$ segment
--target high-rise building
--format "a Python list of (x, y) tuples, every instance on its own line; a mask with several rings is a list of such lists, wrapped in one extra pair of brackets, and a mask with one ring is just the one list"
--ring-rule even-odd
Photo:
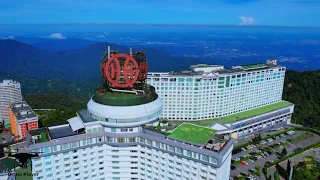
[[(145, 83), (147, 72), (146, 56), (141, 52), (126, 54), (119, 54), (108, 51), (102, 59), (101, 72), (105, 82), (103, 86), (97, 89), (94, 95), (87, 105), (87, 109), (78, 112), (76, 117), (69, 119), (67, 124), (29, 131), (28, 140), (28, 152), (42, 152), (39, 157), (32, 159), (32, 172), (39, 175), (33, 179), (50, 179), (61, 180), (70, 179), (74, 180), (83, 179), (97, 180), (112, 179), (130, 180), (169, 179), (173, 180), (186, 179), (194, 180), (203, 179), (229, 180), (231, 160), (231, 153), (234, 141), (230, 136), (216, 135), (216, 131), (209, 128), (188, 124), (182, 124), (170, 133), (161, 131), (159, 121), (162, 109), (162, 101), (153, 87)], [(159, 125), (157, 128), (152, 125)]]
[(7, 122), (9, 122), (9, 117), (8, 110), (9, 106), (13, 103), (22, 101), (22, 99), (20, 83), (16, 81), (10, 80), (3, 80), (3, 82), (0, 82), (0, 120), (4, 120)]
[(195, 121), (212, 119), (220, 123), (212, 127), (221, 133), (226, 132), (235, 132), (234, 137), (244, 136), (267, 127), (268, 122), (271, 127), (279, 122), (290, 123), (290, 118), (293, 111), (293, 104), (281, 100), (286, 68), (278, 65), (276, 60), (269, 60), (264, 64), (258, 64), (242, 66), (233, 66), (232, 69), (225, 69), (223, 66), (202, 64), (191, 67), (189, 71), (161, 73), (149, 72), (147, 82), (156, 88), (156, 91), (163, 101), (163, 112), (161, 117), (168, 120)]
[(16, 103), (15, 103), (10, 106), (8, 110), (9, 110), (9, 115), (11, 127), (11, 131), (15, 138), (17, 140), (26, 138), (27, 134), (27, 131), (38, 129), (38, 118), (35, 114), (30, 106), (24, 101)]

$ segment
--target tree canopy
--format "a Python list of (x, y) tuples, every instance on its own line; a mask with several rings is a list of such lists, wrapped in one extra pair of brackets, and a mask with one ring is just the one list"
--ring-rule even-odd
[(316, 71), (308, 71), (300, 72), (288, 70), (286, 74), (283, 93), (283, 99), (291, 102), (295, 104), (295, 108), (294, 113), (292, 119), (292, 123), (300, 124), (306, 126), (309, 124), (312, 128), (320, 129), (320, 123), (319, 125), (320, 119), (320, 70)]

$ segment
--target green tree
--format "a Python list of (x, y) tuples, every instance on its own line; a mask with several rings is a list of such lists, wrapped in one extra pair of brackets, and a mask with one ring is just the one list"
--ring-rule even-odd
[(253, 144), (259, 144), (262, 140), (261, 134), (259, 134), (253, 138), (252, 141)]
[(274, 179), (276, 180), (280, 180), (280, 177), (278, 171), (275, 171), (274, 174)]
[(318, 180), (320, 176), (320, 168), (319, 164), (315, 164), (317, 165), (309, 168), (308, 168), (305, 162), (300, 162), (298, 165), (294, 166), (293, 176), (292, 179), (295, 180)]
[(291, 121), (294, 123), (300, 124), (305, 126), (309, 124), (313, 128), (320, 129), (320, 124), (318, 123), (320, 120), (320, 90), (319, 92), (320, 86), (320, 70), (316, 71), (308, 71), (300, 72), (288, 70), (286, 73), (285, 80), (283, 95), (283, 99), (291, 102), (295, 104), (295, 110)]
[(287, 151), (286, 148), (283, 148), (281, 152), (281, 153), (283, 156), (287, 155)]

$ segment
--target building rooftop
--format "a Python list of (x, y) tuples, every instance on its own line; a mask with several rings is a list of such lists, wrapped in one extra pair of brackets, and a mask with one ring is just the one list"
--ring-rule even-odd
[[(63, 125), (55, 126), (51, 127), (47, 127), (29, 131), (29, 134), (33, 137), (34, 141), (35, 144), (40, 143), (47, 142), (51, 140), (56, 139), (77, 135), (78, 134), (74, 132), (69, 124), (65, 124)], [(79, 133), (83, 133), (81, 130)]]
[(269, 112), (273, 111), (287, 107), (292, 106), (293, 104), (289, 102), (285, 101), (282, 101), (275, 103), (257, 108), (242, 112), (227, 116), (221, 118), (217, 118), (200, 121), (194, 122), (192, 123), (205, 126), (211, 125), (216, 122), (225, 123), (230, 123), (241, 120), (256, 116)]
[(250, 69), (254, 69), (263, 68), (267, 67), (266, 64), (253, 64), (249, 65), (241, 66), (245, 69), (244, 70)]
[(82, 110), (77, 111), (77, 114), (84, 123), (93, 122), (98, 120), (93, 119), (90, 115), (88, 110), (86, 109)]
[(71, 136), (76, 135), (76, 133), (74, 133), (71, 127), (69, 126), (71, 125), (63, 125), (59, 126), (56, 126), (52, 128), (49, 128), (49, 132), (51, 139), (55, 139)]
[(20, 85), (20, 83), (16, 81), (6, 79), (4, 80), (1, 82), (0, 81), (0, 86), (9, 86), (16, 85)]
[(29, 134), (34, 137), (35, 136), (39, 137), (36, 140), (35, 138), (35, 143), (41, 143), (46, 142), (50, 140), (50, 137), (48, 133), (48, 128), (39, 128), (41, 129), (37, 129), (29, 131)]
[(201, 127), (196, 125), (185, 123), (178, 127), (172, 132), (167, 136), (170, 137), (181, 140), (197, 144), (203, 144), (211, 137), (212, 137), (215, 132), (215, 130), (204, 127)]
[(14, 115), (15, 113), (16, 115), (16, 117), (18, 121), (21, 120), (23, 120), (27, 118), (33, 118), (37, 117), (30, 106), (26, 103), (28, 102), (23, 101), (21, 102), (15, 103), (11, 105), (11, 109)]
[(158, 96), (155, 92), (155, 88), (151, 86), (146, 84), (142, 84), (144, 85), (139, 86), (138, 90), (118, 90), (113, 92), (109, 91), (102, 87), (98, 88), (95, 93), (93, 97), (94, 101), (100, 104), (112, 106), (132, 106), (137, 105), (146, 104), (155, 100), (159, 97)]
[(202, 64), (198, 64), (196, 65), (192, 65), (191, 68), (197, 68), (210, 67), (219, 67), (222, 65), (214, 65)]
[[(193, 65), (189, 68), (192, 69), (188, 71), (174, 72), (172, 71), (168, 73), (168, 75), (173, 76), (175, 75), (180, 76), (195, 76), (200, 75), (207, 74), (211, 72), (221, 74), (228, 74), (239, 73), (243, 72), (243, 73), (257, 70), (275, 68), (283, 68), (282, 66), (278, 65), (277, 66), (276, 60), (267, 60), (267, 63), (253, 64), (238, 66), (232, 66), (232, 68), (230, 69), (225, 69), (223, 66), (219, 65), (211, 65), (203, 64)], [(211, 70), (206, 72), (200, 71), (194, 71), (195, 68), (214, 68)], [(160, 73), (159, 74), (155, 74), (152, 76), (166, 76), (167, 74)], [(152, 73), (147, 74), (150, 76)]]

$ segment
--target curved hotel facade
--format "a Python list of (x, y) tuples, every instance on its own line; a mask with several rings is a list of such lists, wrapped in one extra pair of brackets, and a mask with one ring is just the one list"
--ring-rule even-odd
[[(151, 86), (137, 81), (131, 89), (113, 88), (121, 85), (112, 85), (109, 78), (105, 85), (97, 91), (87, 105), (87, 109), (79, 111), (76, 117), (68, 120), (68, 124), (29, 131), (28, 141), (28, 152), (41, 152), (39, 158), (32, 158), (32, 173), (39, 173), (34, 179), (62, 180), (69, 179), (75, 180), (86, 179), (91, 180), (118, 179), (131, 180), (138, 179), (145, 180), (156, 179), (160, 180), (167, 179), (175, 180), (182, 179), (199, 180), (197, 179), (229, 180), (231, 160), (231, 153), (234, 141), (230, 136), (216, 134), (215, 130), (185, 123), (178, 127), (170, 133), (158, 132), (147, 125), (157, 125), (163, 108), (163, 103), (160, 97), (155, 93), (155, 89)], [(116, 68), (107, 68), (101, 71), (114, 72)], [(202, 138), (198, 138), (196, 134), (191, 134), (190, 129), (196, 133), (207, 132), (203, 134), (197, 134)], [(137, 59), (139, 66), (139, 58), (132, 55)], [(108, 53), (108, 61), (111, 61)], [(121, 56), (117, 59), (121, 62)]]

